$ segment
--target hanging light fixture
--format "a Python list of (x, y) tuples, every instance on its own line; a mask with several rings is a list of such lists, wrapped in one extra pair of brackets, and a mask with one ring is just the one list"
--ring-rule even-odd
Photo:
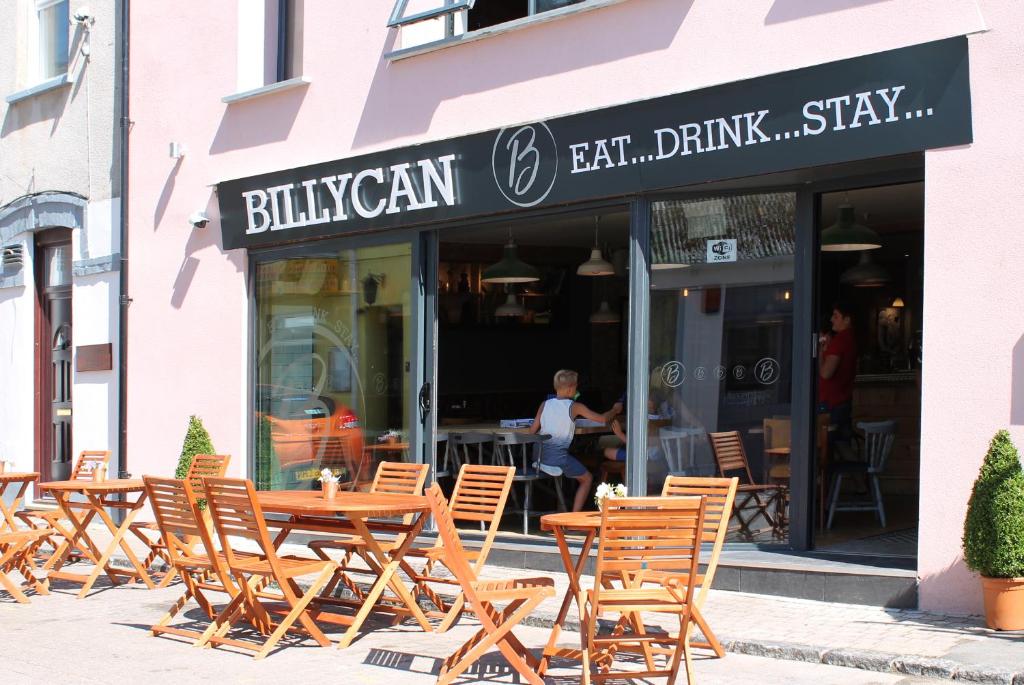
[(597, 311), (591, 314), (589, 319), (592, 324), (607, 324), (618, 323), (622, 320), (618, 313), (612, 310), (606, 300), (601, 302)]
[(506, 285), (507, 295), (505, 302), (496, 308), (495, 313), (495, 317), (520, 317), (525, 315), (525, 308), (518, 300), (514, 292)]
[(890, 279), (888, 272), (881, 266), (875, 263), (871, 258), (869, 251), (861, 252), (858, 263), (844, 271), (840, 277), (840, 282), (844, 284), (862, 288), (871, 287), (880, 287), (888, 283)]
[(856, 223), (854, 207), (846, 203), (838, 208), (837, 222), (824, 229), (821, 234), (821, 251), (853, 251), (877, 249), (881, 247), (881, 242), (877, 233), (866, 226)]
[(609, 262), (604, 259), (598, 241), (598, 229), (600, 216), (595, 216), (595, 243), (590, 256), (589, 260), (580, 265), (577, 270), (577, 275), (586, 276), (610, 276), (615, 274), (614, 266)]
[(502, 259), (484, 270), (482, 276), (482, 281), (489, 283), (526, 283), (540, 280), (538, 271), (533, 267), (523, 262), (518, 258), (517, 247), (512, 238), (512, 231), (510, 226), (508, 241), (504, 247)]
[(905, 307), (905, 303), (901, 297), (897, 296), (893, 300), (890, 306), (894, 308), (901, 308)]

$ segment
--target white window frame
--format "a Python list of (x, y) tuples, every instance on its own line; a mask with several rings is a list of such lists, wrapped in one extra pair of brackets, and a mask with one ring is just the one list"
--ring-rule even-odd
[[(281, 51), (283, 47), (282, 32), (280, 25), (279, 8), (271, 14), (271, 4), (280, 5), (280, 0), (238, 0), (238, 30), (236, 92), (221, 98), (227, 104), (308, 84), (309, 80), (301, 75), (293, 73), (289, 79), (280, 80)], [(291, 26), (293, 40), (300, 55), (303, 33), (304, 13), (300, 13), (296, 28)], [(301, 71), (302, 61), (300, 57), (294, 68)]]
[(537, 11), (537, 0), (528, 0), (528, 14), (523, 17), (472, 31), (466, 31), (469, 12), (478, 0), (434, 0), (439, 4), (432, 9), (404, 16), (410, 0), (396, 0), (395, 4), (387, 24), (388, 28), (402, 31), (418, 23), (445, 18), (444, 38), (405, 47), (400, 47), (386, 54), (386, 58), (392, 61), (508, 32), (539, 23), (557, 19), (619, 3), (625, 0), (588, 0), (556, 9)]
[(30, 83), (34, 85), (54, 80), (65, 79), (70, 65), (70, 23), (65, 28), (67, 35), (68, 54), (64, 71), (53, 74), (44, 74), (43, 67), (46, 58), (41, 54), (44, 46), (42, 34), (43, 26), (40, 22), (40, 13), (55, 6), (62, 4), (68, 4), (68, 14), (70, 18), (70, 0), (32, 0), (29, 4), (28, 57), (29, 69), (27, 70)]

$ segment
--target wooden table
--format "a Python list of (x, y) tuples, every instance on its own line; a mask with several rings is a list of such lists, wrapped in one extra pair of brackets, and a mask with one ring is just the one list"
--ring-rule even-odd
[[(477, 424), (438, 425), (437, 432), (446, 434), (472, 432), (497, 433), (513, 432), (520, 433), (526, 433), (530, 431), (530, 427), (521, 427), (515, 428), (501, 427), (499, 423), (475, 423)], [(609, 424), (601, 424), (583, 419), (576, 419), (575, 435), (594, 435), (605, 434), (613, 432)]]
[[(583, 591), (579, 583), (595, 539), (601, 527), (601, 512), (563, 512), (541, 516), (541, 529), (554, 534), (565, 570), (568, 576), (569, 584), (540, 662), (539, 674), (543, 677), (552, 656), (580, 659), (582, 655), (582, 649), (560, 648), (556, 645), (562, 626), (574, 599), (580, 609), (584, 606)], [(566, 533), (571, 531), (584, 534), (584, 538), (575, 562), (566, 540)]]
[[(66, 539), (54, 553), (49, 578), (81, 583), (83, 587), (78, 595), (79, 599), (86, 597), (102, 572), (106, 574), (114, 585), (118, 584), (121, 577), (138, 578), (150, 589), (155, 587), (146, 570), (128, 544), (125, 538), (131, 524), (146, 501), (145, 484), (140, 480), (114, 480), (98, 481), (73, 480), (40, 483), (39, 490), (51, 493), (64, 516), (71, 523), (72, 529), (57, 529)], [(96, 565), (89, 575), (66, 572), (61, 569), (77, 545), (83, 557)], [(88, 525), (98, 515), (112, 535), (111, 541), (102, 552), (89, 534)], [(119, 547), (135, 570), (118, 568), (111, 565), (109, 560)], [(83, 495), (86, 499), (84, 515), (75, 511), (71, 504), (71, 495)], [(122, 509), (126, 512), (123, 522), (117, 527), (106, 508)], [(132, 494), (139, 495), (134, 501), (127, 498)], [(125, 494), (123, 500), (114, 498)], [(83, 504), (76, 502), (78, 508)]]
[[(0, 532), (7, 530), (14, 531), (19, 529), (15, 513), (19, 508), (29, 484), (38, 480), (39, 474), (35, 472), (24, 472), (20, 473), (10, 472), (0, 473)], [(7, 489), (17, 487), (12, 503), (8, 506), (3, 498)]]
[[(339, 492), (334, 499), (325, 499), (320, 491), (265, 491), (258, 494), (260, 505), (265, 513), (289, 514), (291, 518), (287, 522), (267, 522), (272, 527), (277, 523), (284, 523), (273, 543), (279, 547), (292, 531), (304, 531), (357, 534), (365, 543), (365, 559), (377, 577), (354, 617), (329, 614), (318, 616), (318, 620), (330, 618), (334, 622), (349, 625), (346, 633), (338, 640), (340, 649), (349, 646), (369, 616), (374, 611), (386, 588), (390, 589), (405, 606), (405, 611), (416, 619), (425, 632), (431, 632), (432, 628), (413, 595), (396, 572), (404, 565), (403, 558), (426, 522), (430, 504), (424, 496), (381, 493)], [(397, 537), (394, 545), (383, 546), (372, 531), (396, 533)], [(319, 604), (346, 604), (345, 600), (319, 598)], [(399, 517), (414, 514), (412, 522), (406, 525)], [(370, 519), (392, 519), (396, 521), (370, 521)], [(396, 608), (387, 607), (389, 612), (394, 613)]]

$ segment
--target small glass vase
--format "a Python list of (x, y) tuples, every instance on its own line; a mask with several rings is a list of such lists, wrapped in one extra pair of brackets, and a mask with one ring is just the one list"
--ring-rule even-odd
[(93, 469), (92, 474), (92, 478), (94, 482), (102, 482), (106, 480), (106, 468), (103, 464), (99, 464)]
[(339, 483), (335, 481), (324, 481), (322, 484), (322, 493), (324, 498), (330, 500), (334, 500), (338, 492)]

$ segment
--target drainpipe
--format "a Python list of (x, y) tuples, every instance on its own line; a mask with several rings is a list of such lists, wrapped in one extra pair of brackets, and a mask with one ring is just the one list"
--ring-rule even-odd
[(128, 294), (128, 195), (129, 187), (128, 174), (129, 112), (128, 90), (129, 86), (129, 0), (121, 0), (119, 4), (118, 29), (119, 34), (120, 68), (118, 76), (120, 83), (120, 108), (118, 121), (120, 138), (119, 159), (120, 226), (119, 312), (118, 323), (118, 435), (117, 466), (118, 474), (128, 471), (127, 450), (127, 348), (128, 312), (131, 300)]

